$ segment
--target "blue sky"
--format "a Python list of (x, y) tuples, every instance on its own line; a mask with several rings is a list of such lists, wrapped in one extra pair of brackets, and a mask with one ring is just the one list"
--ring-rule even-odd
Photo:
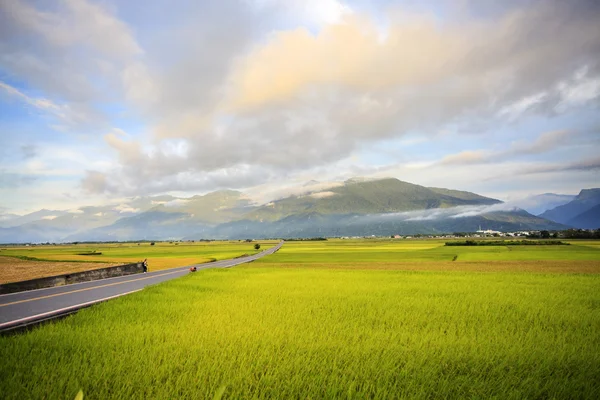
[(283, 0), (161, 1), (71, 0), (51, 1), (0, 0), (0, 213), (24, 213), (42, 208), (71, 209), (85, 205), (114, 203), (126, 197), (165, 194), (187, 196), (225, 188), (243, 190), (260, 202), (285, 195), (291, 188), (312, 180), (331, 182), (355, 177), (394, 177), (421, 185), (467, 190), (507, 200), (545, 192), (576, 193), (581, 189), (600, 186), (600, 25), (600, 7), (589, 1), (508, 1), (500, 3), (486, 0), (398, 1)]

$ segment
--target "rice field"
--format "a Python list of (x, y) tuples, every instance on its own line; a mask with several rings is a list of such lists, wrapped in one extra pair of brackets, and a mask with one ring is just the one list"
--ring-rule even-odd
[[(251, 255), (275, 245), (277, 241), (259, 241), (250, 243), (238, 241), (216, 241), (212, 242), (156, 242), (154, 246), (147, 242), (137, 243), (89, 244), (65, 245), (55, 245), (0, 247), (0, 283), (24, 280), (107, 267), (127, 263), (134, 263), (148, 258), (149, 270), (153, 271), (238, 257), (246, 254)], [(262, 247), (258, 250), (254, 249), (255, 243), (260, 243)]]
[[(503, 399), (548, 398), (600, 398), (600, 275), (593, 268), (587, 273), (543, 268), (546, 252), (527, 249), (485, 254), (462, 248), (455, 262), (432, 241), (398, 242), (378, 241), (330, 242), (288, 242), (278, 253), (247, 265), (224, 270), (205, 270), (84, 310), (75, 315), (17, 335), (0, 337), (0, 392), (3, 398), (73, 398), (82, 389), (85, 399), (138, 398), (168, 399), (179, 398), (342, 398), (346, 399), (435, 398), (496, 398)], [(571, 262), (577, 268), (598, 264), (600, 248), (583, 243), (566, 246), (572, 253), (554, 253), (558, 261)], [(466, 265), (490, 266), (488, 272), (444, 269), (464, 257)], [(511, 263), (511, 268), (496, 272), (492, 266), (496, 263)], [(523, 268), (532, 263), (537, 267), (531, 271)], [(407, 270), (409, 264), (423, 269)]]

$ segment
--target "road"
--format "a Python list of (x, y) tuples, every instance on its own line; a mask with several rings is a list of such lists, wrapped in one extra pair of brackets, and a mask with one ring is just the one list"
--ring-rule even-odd
[[(37, 323), (71, 313), (94, 304), (141, 290), (145, 287), (179, 277), (188, 274), (191, 266), (187, 266), (153, 272), (144, 273), (55, 287), (2, 295), (0, 295), (0, 331), (6, 331)], [(276, 246), (254, 255), (245, 257), (195, 265), (198, 270), (212, 268), (226, 268), (256, 260), (257, 259), (272, 254), (282, 246), (284, 242), (280, 242)]]

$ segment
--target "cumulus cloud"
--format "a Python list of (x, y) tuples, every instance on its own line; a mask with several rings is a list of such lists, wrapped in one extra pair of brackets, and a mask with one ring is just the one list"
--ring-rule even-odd
[[(484, 18), (442, 19), (430, 13), (393, 7), (381, 12), (385, 25), (357, 7), (351, 8), (338, 0), (284, 2), (275, 0), (201, 2), (197, 4), (174, 3), (169, 13), (153, 14), (165, 28), (142, 33), (130, 27), (138, 16), (133, 10), (141, 3), (121, 3), (119, 9), (85, 0), (68, 0), (55, 4), (1, 1), (0, 65), (8, 74), (27, 82), (36, 92), (5, 83), (4, 91), (32, 106), (79, 121), (91, 121), (104, 111), (98, 104), (117, 104), (142, 119), (146, 132), (129, 136), (113, 130), (103, 140), (115, 157), (115, 163), (87, 170), (80, 185), (87, 193), (136, 194), (252, 187), (269, 181), (290, 179), (303, 171), (328, 170), (369, 144), (396, 139), (409, 132), (438, 132), (448, 126), (470, 127), (479, 122), (512, 121), (535, 112), (551, 115), (595, 103), (600, 95), (596, 83), (600, 77), (600, 43), (599, 10), (584, 0), (530, 3), (508, 2), (490, 11)], [(540, 154), (564, 143), (569, 134), (550, 133), (534, 142), (516, 143), (503, 155)], [(471, 150), (443, 159), (445, 165), (475, 164), (497, 159), (502, 155), (488, 150)]]
[(97, 171), (86, 171), (85, 176), (81, 182), (81, 186), (83, 190), (89, 193), (103, 193), (108, 191), (110, 187), (107, 176)]
[[(242, 57), (216, 57), (225, 73), (212, 74), (212, 64), (208, 70), (212, 82), (204, 84), (209, 94), (186, 102), (183, 113), (168, 113), (163, 121), (158, 121), (153, 147), (148, 149), (137, 143), (107, 135), (107, 141), (118, 154), (121, 167), (111, 173), (111, 180), (138, 181), (146, 190), (162, 188), (182, 188), (182, 177), (191, 178), (190, 187), (199, 187), (197, 175), (215, 178), (199, 178), (213, 183), (217, 177), (237, 188), (267, 180), (271, 177), (335, 162), (345, 158), (365, 143), (399, 136), (410, 130), (438, 126), (457, 121), (468, 115), (493, 118), (504, 114), (513, 115), (548, 109), (548, 101), (557, 106), (563, 97), (545, 93), (559, 90), (560, 83), (569, 81), (580, 65), (590, 65), (585, 71), (585, 80), (596, 77), (600, 51), (600, 29), (591, 15), (577, 14), (576, 10), (553, 3), (512, 9), (481, 26), (478, 22), (455, 24), (450, 21), (441, 24), (431, 16), (389, 12), (389, 26), (383, 39), (378, 25), (366, 16), (355, 13), (343, 14), (337, 23), (326, 24), (317, 33), (301, 28), (273, 32), (262, 44), (252, 48)], [(543, 151), (558, 143), (559, 135), (543, 137), (529, 148), (519, 143), (510, 152), (523, 154)], [(489, 155), (478, 152), (466, 152), (444, 160), (447, 164), (485, 162)], [(185, 151), (168, 153), (164, 150), (172, 140), (180, 140)], [(185, 98), (194, 89), (181, 92)], [(590, 100), (595, 96), (588, 93), (584, 98)], [(212, 98), (213, 106), (205, 101)], [(166, 93), (161, 86), (157, 92)]]
[(71, 129), (86, 123), (99, 123), (102, 112), (95, 106), (99, 102), (114, 101), (124, 91), (120, 71), (134, 64), (143, 53), (128, 26), (101, 5), (85, 0), (67, 0), (34, 4), (20, 0), (1, 0), (0, 6), (0, 67), (6, 75), (17, 78), (36, 90), (45, 93), (45, 98), (32, 97), (4, 82), (0, 82), (2, 88), (28, 104), (50, 113), (62, 120), (56, 127), (60, 129)]

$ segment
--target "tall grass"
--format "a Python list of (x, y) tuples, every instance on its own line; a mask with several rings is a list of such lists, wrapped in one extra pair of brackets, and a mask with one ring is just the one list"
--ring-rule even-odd
[(600, 397), (600, 275), (561, 275), (502, 273), (455, 273), (394, 271), (286, 269), (248, 266), (227, 270), (206, 270), (82, 311), (76, 315), (20, 335), (0, 338), (0, 393), (2, 398), (72, 398), (82, 388), (86, 399), (132, 398), (213, 398), (225, 387), (222, 398), (491, 398), (596, 398)]

